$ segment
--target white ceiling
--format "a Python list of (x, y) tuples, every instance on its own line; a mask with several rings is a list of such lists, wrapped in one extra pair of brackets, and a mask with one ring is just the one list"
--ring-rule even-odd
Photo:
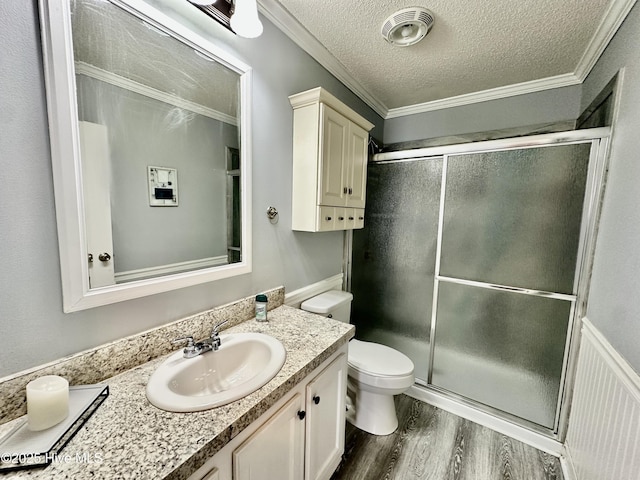
[[(635, 0), (383, 0), (259, 0), (261, 12), (366, 102), (384, 118), (454, 106), (579, 83), (583, 80), (633, 5)], [(422, 6), (434, 12), (435, 24), (425, 39), (413, 46), (401, 48), (388, 44), (379, 33), (384, 20), (399, 9), (413, 6)]]

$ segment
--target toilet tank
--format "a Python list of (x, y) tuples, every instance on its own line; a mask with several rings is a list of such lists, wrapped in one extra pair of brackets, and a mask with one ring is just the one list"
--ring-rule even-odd
[(349, 323), (351, 311), (351, 304), (353, 297), (352, 293), (338, 290), (331, 290), (306, 300), (301, 305), (301, 309), (310, 312), (330, 317), (345, 323)]

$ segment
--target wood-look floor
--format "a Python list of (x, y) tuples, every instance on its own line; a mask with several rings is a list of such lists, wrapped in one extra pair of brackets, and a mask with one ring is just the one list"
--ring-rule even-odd
[(345, 453), (341, 464), (331, 480), (516, 480), (564, 480), (558, 459), (516, 440), (427, 404), (400, 394), (396, 399), (399, 427), (393, 434), (386, 436), (374, 436), (359, 430), (347, 423)]

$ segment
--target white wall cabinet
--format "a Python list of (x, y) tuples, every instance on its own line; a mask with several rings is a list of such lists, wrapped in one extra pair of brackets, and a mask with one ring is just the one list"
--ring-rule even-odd
[(373, 125), (323, 89), (319, 87), (289, 97), (294, 113), (293, 154), (292, 219), (292, 229), (304, 231), (324, 231), (362, 228), (364, 224), (364, 211), (366, 196), (366, 182), (369, 132)]
[(347, 344), (334, 354), (258, 419), (230, 442), (191, 476), (189, 480), (199, 480), (213, 470), (217, 471), (220, 480), (329, 480), (340, 462), (344, 451), (345, 431), (345, 409), (347, 370)]

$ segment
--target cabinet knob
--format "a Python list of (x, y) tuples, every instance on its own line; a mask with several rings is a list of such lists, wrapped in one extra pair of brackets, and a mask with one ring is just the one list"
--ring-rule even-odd
[(298, 411), (298, 413), (297, 414), (300, 420), (304, 420), (304, 419), (306, 416), (306, 412), (302, 410), (303, 411)]
[(343, 221), (344, 219), (345, 218), (341, 216), (339, 217), (338, 217), (340, 221)]
[(343, 193), (346, 194), (348, 193), (348, 188), (346, 187), (343, 188)]
[(106, 252), (98, 255), (98, 259), (103, 262), (106, 262), (110, 260), (111, 258), (111, 256), (107, 253)]
[(326, 217), (325, 218), (326, 221), (331, 221), (332, 219), (332, 217), (330, 216), (328, 216)]
[(350, 221), (353, 221), (354, 219), (353, 215), (352, 217), (351, 215), (349, 218)]
[(349, 195), (352, 195), (353, 191), (354, 190), (350, 187), (349, 186), (348, 191)]
[(359, 216), (358, 219), (360, 220), (364, 220), (364, 217), (363, 216)]
[(317, 395), (316, 394), (313, 398), (313, 400), (314, 404), (318, 405), (320, 402), (320, 397)]

